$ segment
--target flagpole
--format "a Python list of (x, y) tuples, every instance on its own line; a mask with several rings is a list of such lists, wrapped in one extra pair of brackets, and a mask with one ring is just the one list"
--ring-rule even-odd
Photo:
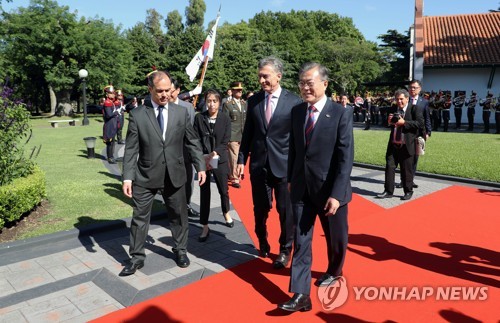
[[(209, 58), (207, 55), (205, 58), (203, 67), (202, 72), (198, 85), (201, 87), (202, 87), (204, 80), (205, 74), (207, 69)], [(198, 95), (196, 95), (193, 101), (193, 105), (196, 109), (197, 99), (198, 101)]]

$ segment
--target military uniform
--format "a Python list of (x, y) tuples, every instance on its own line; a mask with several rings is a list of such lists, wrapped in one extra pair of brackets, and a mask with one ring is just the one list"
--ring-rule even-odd
[(497, 99), (495, 106), (495, 114), (496, 130), (496, 134), (500, 134), (500, 94), (499, 97)]
[(449, 122), (450, 118), (450, 109), (452, 104), (451, 99), (451, 94), (447, 94), (445, 100), (443, 100), (442, 113), (443, 127), (443, 131), (446, 132), (448, 131)]
[[(239, 187), (239, 176), (237, 170), (237, 164), (238, 154), (247, 113), (247, 102), (242, 99), (237, 99), (233, 97), (226, 101), (223, 105), (223, 111), (230, 117), (231, 123), (231, 137), (228, 143), (229, 163), (229, 180), (234, 187)], [(231, 89), (238, 91), (243, 89), (241, 82), (233, 82)]]
[(488, 92), (486, 99), (480, 100), (479, 104), (483, 107), (482, 119), (483, 117), (484, 128), (483, 133), (487, 133), (489, 132), (490, 124), (490, 120), (489, 120), (491, 115), (492, 101), (493, 94)]
[(460, 129), (461, 125), (462, 111), (462, 107), (464, 106), (465, 98), (465, 92), (461, 91), (460, 91), (457, 96), (453, 99), (454, 110), (456, 122), (456, 129)]
[(115, 109), (115, 98), (114, 100), (115, 92), (113, 86), (105, 86), (104, 90), (106, 94), (106, 98), (103, 104), (103, 116), (104, 120), (103, 131), (103, 141), (106, 145), (107, 159), (109, 163), (115, 163), (114, 154), (114, 143), (115, 145), (114, 137), (116, 136), (118, 127), (118, 113)]
[(471, 94), (470, 98), (466, 100), (465, 105), (467, 105), (467, 113), (468, 123), (468, 127), (467, 131), (473, 131), (474, 127), (475, 105), (476, 107), (477, 101), (476, 92), (472, 91)]

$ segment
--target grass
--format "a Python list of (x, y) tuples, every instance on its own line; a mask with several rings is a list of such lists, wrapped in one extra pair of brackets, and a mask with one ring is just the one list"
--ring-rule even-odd
[[(21, 234), (18, 239), (28, 238), (84, 226), (91, 223), (108, 221), (130, 217), (132, 212), (131, 200), (125, 197), (121, 191), (121, 180), (108, 171), (102, 161), (101, 151), (106, 147), (101, 139), (103, 125), (101, 116), (90, 116), (90, 126), (81, 126), (82, 117), (75, 127), (62, 124), (57, 128), (52, 128), (48, 120), (56, 119), (32, 118), (33, 136), (25, 148), (29, 150), (34, 146), (42, 145), (41, 151), (36, 161), (46, 173), (48, 199), (50, 207), (49, 215), (44, 217), (27, 231)], [(500, 136), (491, 134), (451, 133), (434, 132), (428, 143), (426, 154), (419, 159), (419, 171), (450, 175), (496, 182), (500, 182), (500, 174), (498, 166), (498, 159), (500, 155)], [(387, 130), (355, 131), (355, 161), (375, 165), (385, 165), (385, 152), (389, 134)], [(86, 148), (83, 137), (96, 136), (96, 159), (87, 159)], [(154, 209), (161, 209), (161, 205), (156, 204)]]
[[(460, 177), (495, 182), (500, 182), (499, 162), (500, 152), (500, 136), (492, 134), (452, 132), (433, 132), (431, 137), (427, 142), (425, 155), (419, 158), (418, 170), (423, 172), (455, 176)], [(385, 153), (389, 136), (389, 129), (378, 131), (355, 131), (355, 161), (369, 164), (385, 166)]]

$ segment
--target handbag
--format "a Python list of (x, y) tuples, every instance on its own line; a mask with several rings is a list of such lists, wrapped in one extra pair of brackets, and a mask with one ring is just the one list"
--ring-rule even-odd
[(426, 143), (424, 138), (420, 136), (416, 138), (416, 153), (419, 157), (420, 156), (425, 154), (425, 143)]

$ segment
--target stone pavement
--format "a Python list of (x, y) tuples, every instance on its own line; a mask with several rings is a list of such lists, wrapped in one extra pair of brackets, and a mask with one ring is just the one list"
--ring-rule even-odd
[[(236, 223), (234, 228), (227, 228), (224, 223), (218, 194), (212, 194), (212, 208), (210, 222), (212, 232), (207, 243), (199, 243), (197, 239), (201, 230), (197, 218), (191, 218), (188, 254), (192, 264), (186, 269), (177, 268), (171, 250), (172, 240), (167, 221), (161, 213), (153, 217), (147, 244), (147, 257), (145, 266), (134, 275), (126, 277), (118, 277), (123, 262), (128, 259), (128, 228), (130, 218), (116, 221), (106, 226), (94, 226), (82, 231), (75, 229), (26, 240), (0, 244), (0, 322), (85, 322), (111, 312), (176, 289), (257, 257), (257, 252), (247, 231), (234, 210), (230, 212)], [(375, 195), (383, 191), (384, 173), (381, 169), (355, 166), (352, 173), (353, 192), (385, 208), (390, 208), (401, 204), (402, 189), (396, 190), (394, 199), (375, 199)], [(415, 190), (414, 199), (457, 183), (433, 177), (418, 176), (416, 182), (420, 187)], [(110, 165), (104, 162), (107, 168), (116, 175), (120, 174), (119, 165)], [(199, 202), (199, 189), (195, 186), (192, 201)], [(478, 187), (481, 183), (462, 184)], [(216, 192), (215, 183), (211, 188)]]

